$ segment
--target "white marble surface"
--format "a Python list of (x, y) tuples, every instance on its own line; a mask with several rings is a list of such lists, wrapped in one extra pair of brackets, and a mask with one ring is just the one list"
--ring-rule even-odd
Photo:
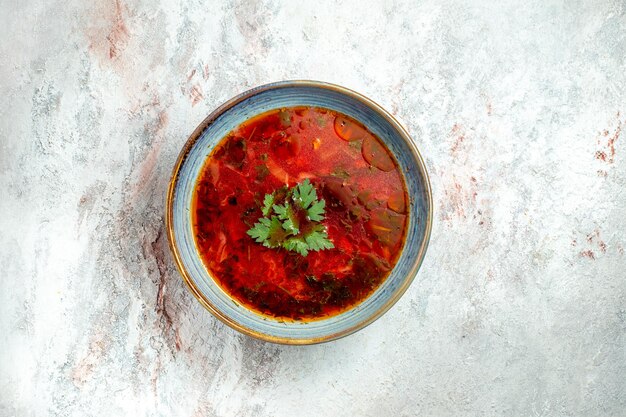
[[(626, 4), (623, 0), (494, 2), (490, 1), (276, 1), (218, 2), (149, 0), (0, 0), (0, 96), (0, 383), (0, 416), (446, 416), (626, 416), (626, 136)], [(211, 110), (235, 94), (261, 83), (293, 78), (326, 80), (355, 89), (381, 103), (404, 122), (426, 158), (433, 184), (436, 213), (430, 250), (414, 285), (391, 311), (367, 329), (338, 342), (306, 347), (275, 346), (242, 336), (214, 319), (188, 294), (172, 262), (163, 230), (164, 198), (171, 168), (187, 136)]]

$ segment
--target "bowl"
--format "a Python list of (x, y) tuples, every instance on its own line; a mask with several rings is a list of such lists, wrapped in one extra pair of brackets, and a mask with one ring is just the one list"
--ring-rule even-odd
[[(409, 134), (392, 116), (376, 103), (360, 94), (341, 86), (315, 81), (283, 81), (257, 87), (238, 95), (215, 110), (193, 132), (184, 146), (175, 164), (167, 196), (166, 211), (166, 225), (169, 242), (177, 267), (189, 289), (202, 305), (220, 320), (235, 329), (250, 336), (271, 342), (286, 344), (311, 344), (329, 341), (348, 335), (368, 325), (385, 313), (403, 294), (414, 279), (424, 258), (428, 244), (432, 225), (432, 195), (428, 175), (422, 158)], [(190, 210), (196, 181), (208, 156), (225, 135), (250, 118), (270, 110), (294, 106), (308, 106), (323, 107), (343, 113), (359, 121), (383, 141), (395, 157), (404, 176), (409, 197), (407, 233), (404, 248), (395, 266), (385, 281), (366, 299), (352, 308), (338, 315), (314, 321), (285, 321), (261, 315), (236, 302), (218, 285), (202, 262), (194, 240)]]

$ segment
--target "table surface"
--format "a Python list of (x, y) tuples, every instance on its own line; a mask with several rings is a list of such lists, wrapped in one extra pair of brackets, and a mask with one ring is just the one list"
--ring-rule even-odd
[[(0, 58), (0, 191), (0, 341), (0, 416), (403, 416), (426, 415), (622, 416), (626, 414), (626, 186), (626, 3), (621, 0), (493, 2), (479, 0), (247, 2), (154, 1), (2, 0)], [(425, 158), (432, 182), (435, 206), (433, 234), (425, 262), (407, 293), (387, 314), (366, 329), (336, 342), (306, 347), (279, 346), (244, 337), (212, 317), (186, 290), (170, 256), (163, 224), (164, 199), (174, 161), (193, 128), (220, 103), (251, 87), (282, 79), (316, 79), (344, 85), (377, 100), (406, 126)]]

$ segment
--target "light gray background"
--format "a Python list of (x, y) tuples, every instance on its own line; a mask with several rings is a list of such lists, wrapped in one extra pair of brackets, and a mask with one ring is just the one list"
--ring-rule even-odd
[[(403, 1), (217, 2), (153, 0), (0, 1), (0, 90), (0, 416), (415, 416), (419, 415), (626, 416), (626, 226), (626, 3), (622, 1)], [(188, 294), (172, 262), (163, 228), (164, 199), (171, 168), (187, 136), (212, 109), (239, 92), (262, 83), (295, 78), (324, 80), (350, 87), (381, 103), (406, 125), (424, 156), (431, 175), (436, 213), (430, 250), (413, 286), (392, 310), (367, 329), (340, 341), (311, 347), (277, 346), (250, 339), (219, 323)]]

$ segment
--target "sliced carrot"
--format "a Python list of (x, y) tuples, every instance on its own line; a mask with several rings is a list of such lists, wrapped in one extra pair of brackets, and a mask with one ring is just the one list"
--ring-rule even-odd
[(371, 165), (383, 171), (387, 172), (393, 170), (395, 166), (394, 162), (390, 155), (380, 142), (371, 135), (367, 135), (363, 141), (362, 148), (362, 154), (365, 160)]
[(399, 190), (391, 194), (387, 202), (387, 206), (392, 210), (397, 213), (402, 214), (406, 213), (406, 207), (405, 194), (403, 190)]
[(367, 131), (356, 123), (343, 116), (336, 116), (334, 123), (334, 127), (335, 131), (340, 138), (347, 141), (355, 141), (363, 138), (368, 135)]

